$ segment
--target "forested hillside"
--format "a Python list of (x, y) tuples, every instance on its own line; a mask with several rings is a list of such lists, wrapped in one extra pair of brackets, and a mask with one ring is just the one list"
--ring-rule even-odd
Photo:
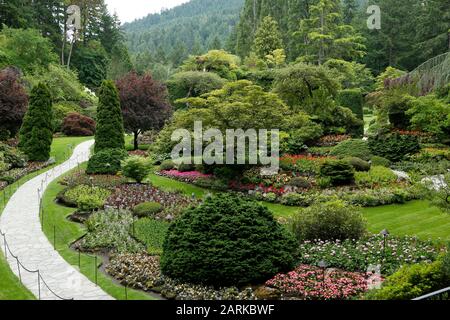
[(145, 69), (149, 64), (153, 65), (158, 62), (156, 69), (161, 71), (162, 65), (170, 65), (177, 66), (190, 54), (200, 54), (212, 49), (220, 49), (226, 47), (229, 36), (239, 19), (239, 14), (244, 0), (194, 0), (172, 9), (163, 11), (159, 14), (153, 14), (129, 24), (125, 24), (123, 28), (126, 34), (129, 48), (132, 53), (136, 55), (136, 68)]

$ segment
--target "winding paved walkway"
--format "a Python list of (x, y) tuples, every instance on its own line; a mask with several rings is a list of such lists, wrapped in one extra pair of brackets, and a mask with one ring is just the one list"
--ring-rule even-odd
[[(67, 161), (51, 170), (32, 179), (19, 188), (9, 201), (0, 219), (0, 228), (5, 235), (10, 249), (19, 259), (22, 264), (30, 270), (40, 270), (41, 276), (54, 293), (66, 299), (83, 300), (111, 300), (112, 298), (83, 275), (75, 268), (67, 263), (52, 246), (41, 229), (39, 213), (39, 202), (38, 189), (44, 189), (54, 180), (63, 174), (74, 168), (79, 164), (88, 160), (90, 148), (94, 144), (93, 140), (79, 144), (75, 149), (71, 158)], [(37, 297), (39, 297), (38, 274), (27, 272), (21, 268), (22, 283)], [(58, 298), (41, 282), (40, 296), (42, 300), (57, 300)], [(7, 260), (14, 273), (19, 276), (17, 261), (8, 253)], [(4, 244), (3, 237), (0, 237), (0, 248), (4, 251)]]

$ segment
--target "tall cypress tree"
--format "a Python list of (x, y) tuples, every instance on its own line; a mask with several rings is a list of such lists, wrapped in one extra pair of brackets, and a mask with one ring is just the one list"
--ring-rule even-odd
[(52, 101), (51, 94), (46, 84), (40, 83), (31, 91), (29, 108), (24, 118), (22, 126), (19, 135), (20, 142), (19, 147), (28, 157), (32, 161), (47, 161), (50, 156), (50, 151), (53, 138), (53, 121)]
[(95, 139), (95, 152), (107, 149), (124, 149), (125, 147), (123, 118), (120, 104), (119, 94), (115, 85), (112, 81), (104, 81), (99, 92), (99, 102), (97, 114), (97, 125)]

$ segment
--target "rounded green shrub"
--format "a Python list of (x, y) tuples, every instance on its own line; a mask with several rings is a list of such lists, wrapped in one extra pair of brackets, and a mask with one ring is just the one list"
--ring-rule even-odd
[(329, 178), (332, 185), (335, 186), (350, 184), (354, 182), (354, 170), (350, 163), (346, 161), (340, 160), (328, 160), (321, 165), (320, 170), (320, 176), (323, 178)]
[(86, 171), (87, 174), (110, 174), (114, 175), (118, 173), (121, 169), (121, 162), (129, 155), (122, 149), (106, 149), (95, 153), (90, 159)]
[(161, 260), (161, 271), (168, 276), (189, 283), (196, 283), (218, 286), (236, 286), (262, 283), (280, 272), (291, 270), (295, 263), (296, 240), (274, 218), (272, 213), (258, 202), (232, 195), (221, 194), (207, 199), (198, 207), (189, 209), (171, 224), (165, 240)]
[(133, 214), (139, 217), (151, 217), (162, 211), (163, 209), (162, 205), (156, 202), (146, 202), (138, 205), (133, 208)]
[(352, 157), (357, 157), (366, 161), (370, 160), (372, 154), (368, 144), (366, 141), (358, 139), (353, 139), (351, 140), (347, 140), (340, 143), (335, 147), (334, 147), (329, 155), (334, 156), (341, 158)]
[(139, 183), (141, 183), (149, 173), (149, 162), (145, 158), (137, 156), (132, 156), (122, 161), (121, 166), (123, 175), (127, 177), (135, 180)]
[(82, 211), (88, 212), (93, 210), (100, 209), (104, 207), (106, 201), (111, 194), (109, 190), (97, 187), (93, 187), (84, 185), (80, 185), (72, 189), (67, 190), (64, 195), (60, 199), (69, 204), (75, 204)]
[(345, 202), (339, 200), (331, 202), (319, 203), (315, 204), (307, 208), (303, 209), (293, 217), (290, 223), (290, 228), (299, 241), (332, 240), (359, 239), (365, 235), (367, 231), (366, 226), (366, 221), (359, 207), (349, 205)]
[(187, 172), (194, 171), (195, 169), (195, 165), (191, 164), (185, 164), (183, 163), (178, 165), (178, 171), (181, 172)]
[(372, 153), (373, 154), (378, 156), (383, 157), (393, 162), (398, 162), (402, 160), (409, 155), (413, 155), (420, 151), (421, 147), (420, 146), (419, 139), (417, 136), (409, 135), (404, 135), (397, 133), (389, 133), (370, 137), (368, 145)]
[(343, 159), (351, 164), (350, 165), (357, 171), (360, 172), (366, 172), (370, 170), (371, 166), (372, 165), (368, 162), (359, 158), (355, 157), (351, 157)]
[(389, 167), (391, 165), (391, 161), (385, 158), (378, 156), (374, 156), (371, 158), (371, 162), (373, 166), (378, 166)]
[(307, 189), (311, 187), (311, 184), (306, 178), (302, 177), (293, 177), (289, 183), (290, 187), (291, 186), (299, 188)]
[(171, 170), (175, 168), (175, 163), (171, 160), (166, 160), (162, 162), (160, 166), (160, 170), (165, 171)]

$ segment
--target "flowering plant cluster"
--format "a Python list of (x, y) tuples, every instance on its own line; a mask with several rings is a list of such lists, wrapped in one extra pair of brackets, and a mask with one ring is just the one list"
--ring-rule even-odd
[(17, 168), (4, 172), (0, 178), (0, 190), (1, 190), (10, 184), (11, 184), (25, 176), (36, 171), (38, 171), (48, 166), (49, 164), (50, 163), (40, 162), (28, 162), (26, 166), (23, 168)]
[(324, 147), (335, 146), (341, 142), (351, 139), (351, 136), (349, 135), (328, 135), (322, 137), (317, 144), (319, 146)]
[(161, 214), (162, 214), (165, 219), (168, 215), (175, 217), (176, 216), (190, 206), (198, 204), (198, 200), (187, 197), (177, 193), (164, 191), (153, 187), (149, 185), (133, 184), (124, 184), (116, 187), (111, 195), (106, 202), (106, 206), (109, 207), (124, 209), (132, 209), (137, 205), (146, 202), (156, 202), (161, 204), (164, 208)]
[(147, 156), (149, 156), (148, 152), (141, 150), (133, 150), (135, 151), (130, 151), (127, 153), (131, 156), (149, 157)]
[(323, 156), (318, 157), (309, 155), (284, 155), (280, 160), (280, 167), (285, 171), (294, 172), (303, 175), (311, 176), (312, 175), (317, 175), (318, 172), (322, 163), (333, 158), (329, 157), (321, 157)]
[(344, 300), (353, 298), (368, 291), (368, 284), (366, 274), (334, 270), (326, 270), (310, 265), (301, 265), (293, 271), (287, 274), (279, 274), (267, 282), (266, 286), (278, 289), (286, 295), (306, 300)]
[(312, 242), (308, 241), (301, 243), (299, 248), (301, 263), (317, 265), (321, 261), (326, 261), (330, 267), (339, 268), (351, 271), (365, 272), (372, 265), (380, 265), (382, 274), (385, 275), (390, 275), (397, 271), (403, 264), (414, 264), (422, 262), (430, 262), (435, 260), (439, 254), (439, 250), (433, 245), (432, 241), (420, 241), (412, 237), (392, 238), (388, 237), (384, 248), (384, 238), (381, 236), (372, 236), (372, 237), (356, 241), (352, 240), (340, 241), (318, 241)]
[(84, 170), (77, 170), (72, 174), (67, 176), (59, 182), (64, 186), (74, 187), (80, 185), (86, 185), (104, 188), (111, 189), (116, 187), (127, 182), (127, 178), (115, 175), (87, 175)]
[(168, 170), (166, 171), (162, 171), (159, 173), (163, 176), (164, 176), (178, 180), (185, 182), (193, 183), (200, 179), (209, 179), (213, 177), (213, 175), (205, 174), (196, 171), (182, 172), (181, 172), (177, 170)]

